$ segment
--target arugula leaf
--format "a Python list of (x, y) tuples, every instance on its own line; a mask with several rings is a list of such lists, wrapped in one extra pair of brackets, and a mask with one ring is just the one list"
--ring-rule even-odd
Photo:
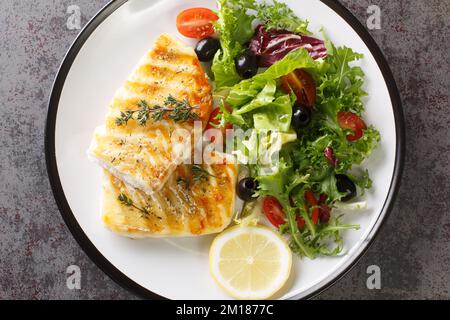
[(328, 53), (328, 57), (326, 58), (327, 68), (326, 72), (322, 76), (317, 91), (319, 106), (323, 106), (323, 111), (331, 111), (335, 112), (342, 111), (351, 111), (361, 116), (363, 108), (362, 98), (368, 94), (362, 89), (364, 73), (360, 67), (350, 64), (364, 57), (362, 54), (356, 53), (351, 49), (346, 47), (341, 47), (337, 48), (331, 44), (332, 50)]

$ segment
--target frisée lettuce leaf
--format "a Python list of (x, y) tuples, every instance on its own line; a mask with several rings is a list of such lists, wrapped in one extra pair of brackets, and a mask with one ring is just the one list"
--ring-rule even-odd
[(217, 88), (228, 87), (238, 83), (241, 79), (236, 70), (234, 59), (240, 54), (245, 51), (244, 44), (250, 40), (254, 33), (252, 23), (255, 17), (247, 12), (254, 7), (254, 0), (218, 0), (219, 9), (218, 13), (219, 19), (215, 24), (215, 29), (220, 38), (221, 48), (216, 54), (213, 60), (211, 68), (215, 79), (215, 84)]

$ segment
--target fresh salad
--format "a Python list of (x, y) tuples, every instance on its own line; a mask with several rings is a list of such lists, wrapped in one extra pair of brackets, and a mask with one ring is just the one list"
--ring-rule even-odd
[[(364, 71), (353, 63), (364, 56), (346, 47), (336, 47), (321, 30), (319, 38), (308, 29), (308, 22), (298, 18), (286, 4), (276, 1), (234, 0), (218, 0), (218, 12), (203, 8), (193, 8), (181, 12), (177, 19), (177, 27), (180, 33), (187, 37), (199, 39), (195, 49), (200, 61), (205, 62), (214, 84), (217, 107), (213, 112), (208, 127), (213, 128), (279, 132), (283, 137), (276, 161), (268, 164), (258, 162), (247, 165), (248, 175), (238, 182), (237, 195), (246, 202), (243, 213), (257, 201), (261, 202), (263, 212), (272, 225), (289, 238), (290, 246), (295, 253), (312, 259), (319, 255), (335, 256), (343, 250), (342, 230), (357, 229), (358, 225), (343, 224), (335, 208), (362, 195), (364, 191), (372, 186), (367, 170), (362, 170), (360, 165), (372, 152), (380, 140), (380, 133), (362, 119), (366, 93), (363, 89)], [(256, 139), (250, 137), (243, 142), (247, 152), (258, 148)]]

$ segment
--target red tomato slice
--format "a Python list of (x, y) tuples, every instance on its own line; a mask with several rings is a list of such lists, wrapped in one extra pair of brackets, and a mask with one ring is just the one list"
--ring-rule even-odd
[(218, 116), (221, 112), (220, 108), (216, 108), (211, 112), (210, 117), (208, 123), (206, 127), (206, 130), (210, 129), (215, 128), (220, 124), (220, 119), (219, 121)]
[(263, 199), (263, 211), (266, 216), (271, 223), (277, 228), (281, 225), (285, 223), (285, 215), (283, 211), (282, 207), (278, 200), (274, 197), (270, 196), (268, 196)]
[(349, 129), (353, 131), (353, 134), (347, 135), (347, 139), (350, 143), (359, 139), (363, 136), (364, 132), (363, 130), (366, 129), (366, 125), (364, 121), (357, 115), (351, 112), (338, 112), (337, 117), (339, 124), (339, 126), (343, 129)]
[(312, 191), (306, 191), (304, 196), (306, 200), (311, 207), (314, 207), (312, 212), (311, 219), (313, 223), (313, 224), (317, 225), (317, 224), (319, 220), (319, 216), (320, 212), (318, 207), (318, 201)]
[(304, 70), (298, 69), (281, 78), (281, 82), (283, 90), (287, 93), (294, 92), (297, 98), (297, 103), (301, 105), (312, 107), (316, 104), (316, 85), (314, 80), (310, 74)]
[(219, 19), (217, 15), (211, 10), (206, 8), (193, 8), (182, 11), (178, 16), (176, 22), (178, 31), (183, 35), (187, 37), (192, 38), (200, 39), (208, 37), (215, 33), (214, 28), (212, 22)]
[(297, 216), (296, 219), (298, 228), (301, 230), (304, 229), (305, 225), (305, 221), (301, 216)]
[[(215, 108), (212, 112), (209, 120), (205, 130), (213, 129), (217, 129), (217, 127), (220, 123), (220, 120), (218, 116), (222, 113), (221, 112), (220, 108)], [(232, 129), (233, 125), (229, 123), (224, 126), (226, 127), (218, 128), (221, 130), (222, 136), (222, 142), (224, 139), (226, 134), (226, 130), (228, 129)], [(215, 142), (216, 138), (215, 136), (208, 136), (208, 139), (213, 143)]]

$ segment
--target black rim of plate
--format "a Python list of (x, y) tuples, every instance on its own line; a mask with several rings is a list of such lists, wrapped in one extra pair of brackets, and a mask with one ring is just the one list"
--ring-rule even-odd
[[(45, 147), (46, 161), (49, 178), (55, 199), (61, 214), (69, 229), (78, 243), (91, 260), (112, 279), (128, 290), (143, 298), (150, 299), (167, 299), (143, 287), (129, 278), (104, 257), (89, 239), (78, 223), (66, 199), (58, 173), (55, 149), (55, 131), (58, 107), (61, 94), (67, 76), (76, 57), (86, 41), (99, 25), (128, 0), (112, 0), (96, 14), (84, 28), (74, 42), (63, 60), (55, 80), (50, 98), (45, 135)], [(353, 14), (337, 1), (333, 0), (320, 0), (344, 19), (357, 33), (364, 42), (374, 57), (382, 73), (390, 94), (395, 119), (397, 143), (396, 150), (395, 166), (390, 188), (381, 212), (369, 235), (370, 240), (356, 258), (343, 270), (331, 280), (303, 298), (308, 299), (319, 294), (333, 285), (355, 266), (372, 244), (391, 210), (400, 185), (404, 161), (405, 136), (403, 112), (399, 93), (394, 78), (386, 60), (377, 44), (369, 33)]]

